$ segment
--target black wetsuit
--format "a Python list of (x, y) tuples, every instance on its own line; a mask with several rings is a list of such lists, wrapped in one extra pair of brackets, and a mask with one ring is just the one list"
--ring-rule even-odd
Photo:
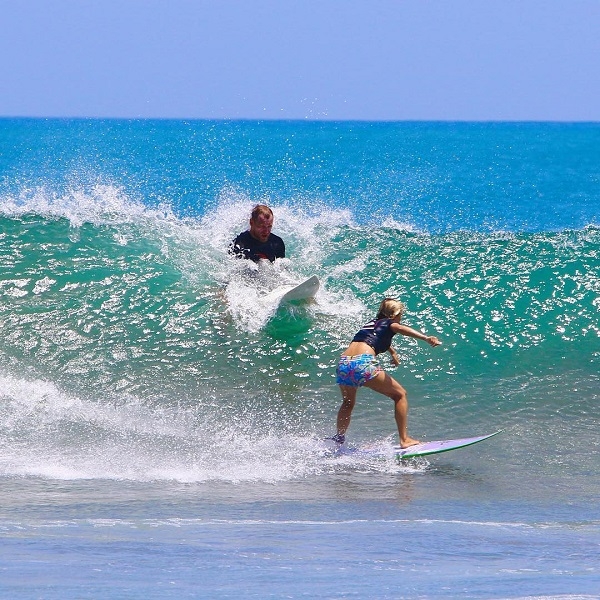
[(395, 334), (391, 329), (391, 325), (394, 321), (388, 318), (386, 319), (373, 320), (363, 326), (359, 332), (354, 337), (352, 341), (363, 342), (372, 347), (377, 355), (388, 350), (391, 345), (392, 338)]
[(262, 242), (252, 237), (249, 231), (245, 231), (236, 237), (230, 247), (230, 252), (239, 257), (249, 259), (257, 263), (260, 259), (267, 259), (272, 262), (277, 258), (285, 258), (285, 246), (283, 240), (275, 234), (270, 234), (267, 242)]

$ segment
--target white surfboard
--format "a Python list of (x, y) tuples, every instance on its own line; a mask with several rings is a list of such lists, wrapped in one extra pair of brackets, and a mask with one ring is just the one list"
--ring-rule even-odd
[(297, 285), (288, 285), (279, 287), (262, 297), (262, 300), (268, 302), (273, 302), (278, 301), (279, 303), (291, 301), (307, 300), (314, 298), (319, 288), (320, 284), (319, 280), (317, 276), (313, 276)]
[(432, 441), (419, 444), (405, 448), (398, 446), (394, 446), (394, 454), (398, 460), (403, 460), (416, 457), (440, 453), (469, 446), (480, 442), (490, 438), (500, 433), (501, 430), (490, 434), (467, 438)]
[(502, 429), (493, 433), (474, 437), (426, 442), (405, 448), (402, 448), (398, 445), (393, 446), (390, 451), (380, 447), (376, 448), (356, 448), (343, 445), (333, 448), (334, 442), (327, 440), (328, 444), (328, 448), (336, 454), (343, 455), (355, 455), (372, 457), (387, 458), (393, 456), (398, 461), (435, 454), (466, 447), (481, 442), (501, 433)]

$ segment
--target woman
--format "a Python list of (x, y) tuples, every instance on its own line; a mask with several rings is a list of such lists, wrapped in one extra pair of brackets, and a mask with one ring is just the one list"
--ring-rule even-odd
[(346, 432), (349, 426), (358, 388), (363, 385), (391, 398), (395, 404), (395, 418), (399, 434), (401, 448), (407, 448), (420, 442), (408, 436), (407, 427), (408, 404), (406, 390), (382, 369), (375, 356), (386, 351), (390, 351), (392, 363), (396, 366), (400, 363), (397, 353), (391, 346), (392, 337), (397, 333), (428, 342), (432, 347), (441, 344), (437, 337), (424, 334), (400, 323), (404, 310), (404, 305), (395, 299), (385, 298), (381, 304), (376, 318), (365, 325), (354, 337), (348, 348), (342, 354), (337, 369), (337, 382), (340, 388), (343, 400), (337, 416), (337, 433), (332, 439), (340, 444), (344, 443)]

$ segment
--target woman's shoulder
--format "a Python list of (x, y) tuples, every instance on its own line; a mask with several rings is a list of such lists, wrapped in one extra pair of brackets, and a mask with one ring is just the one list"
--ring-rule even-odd
[(382, 319), (377, 319), (373, 320), (373, 324), (374, 323), (376, 327), (386, 327), (393, 323), (393, 319), (389, 318), (380, 318)]

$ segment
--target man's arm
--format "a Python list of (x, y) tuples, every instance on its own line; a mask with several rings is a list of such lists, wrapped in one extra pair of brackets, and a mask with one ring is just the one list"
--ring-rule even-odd
[(250, 249), (244, 242), (244, 233), (237, 236), (230, 244), (228, 249), (228, 253), (239, 258), (248, 258), (248, 256)]

